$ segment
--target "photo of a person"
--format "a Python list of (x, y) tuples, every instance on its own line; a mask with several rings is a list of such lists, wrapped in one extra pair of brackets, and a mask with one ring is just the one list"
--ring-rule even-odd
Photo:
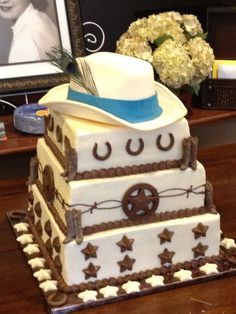
[(59, 33), (58, 29), (50, 17), (44, 12), (49, 2), (46, 0), (0, 0), (0, 16), (4, 19), (10, 20), (12, 24), (11, 28), (12, 30), (12, 38), (8, 58), (8, 63), (20, 63), (49, 60), (48, 59), (46, 52), (50, 52), (53, 47), (59, 47), (60, 45)]

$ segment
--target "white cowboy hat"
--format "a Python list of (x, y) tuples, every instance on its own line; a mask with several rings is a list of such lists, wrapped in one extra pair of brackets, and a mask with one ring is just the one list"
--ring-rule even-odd
[(135, 58), (114, 53), (106, 52), (100, 52), (84, 57), (88, 64), (99, 95), (99, 96), (90, 95), (73, 80), (68, 84), (64, 84), (51, 89), (47, 94), (40, 99), (39, 103), (55, 111), (80, 118), (90, 120), (111, 124), (120, 125), (140, 130), (146, 131), (156, 129), (172, 123), (183, 117), (187, 114), (187, 109), (176, 95), (163, 85), (154, 81), (154, 76), (152, 67), (148, 62)]

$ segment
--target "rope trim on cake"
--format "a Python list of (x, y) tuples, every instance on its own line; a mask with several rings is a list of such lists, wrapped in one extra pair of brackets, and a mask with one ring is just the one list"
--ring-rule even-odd
[(94, 233), (110, 230), (115, 229), (128, 227), (136, 225), (140, 225), (145, 224), (159, 222), (176, 219), (179, 218), (184, 218), (212, 212), (207, 209), (208, 208), (202, 207), (198, 207), (200, 208), (186, 209), (182, 209), (177, 211), (158, 213), (154, 214), (151, 216), (141, 216), (140, 219), (133, 221), (135, 220), (129, 219), (124, 219), (115, 221), (111, 221), (106, 223), (97, 224), (90, 226), (88, 226), (83, 228), (83, 235), (90, 235)]
[(75, 180), (93, 179), (100, 178), (116, 177), (123, 176), (127, 176), (137, 174), (148, 173), (154, 171), (162, 170), (166, 170), (174, 168), (179, 168), (182, 163), (182, 159), (178, 160), (170, 160), (158, 162), (149, 163), (145, 164), (129, 166), (121, 167), (113, 167), (105, 169), (105, 168), (94, 170), (81, 172), (76, 174)]
[(196, 260), (194, 259), (190, 261), (186, 261), (182, 263), (174, 264), (167, 266), (159, 267), (143, 271), (133, 273), (128, 275), (103, 279), (101, 280), (97, 280), (94, 282), (85, 282), (78, 285), (68, 286), (68, 290), (70, 289), (75, 292), (81, 292), (87, 290), (94, 290), (99, 289), (108, 285), (121, 285), (129, 281), (140, 281), (145, 279), (153, 275), (158, 275), (165, 276), (165, 281), (168, 282), (171, 278), (173, 274), (181, 269), (193, 270), (203, 265), (208, 262), (209, 263), (214, 263), (222, 261), (222, 257), (219, 253), (219, 255), (206, 257)]

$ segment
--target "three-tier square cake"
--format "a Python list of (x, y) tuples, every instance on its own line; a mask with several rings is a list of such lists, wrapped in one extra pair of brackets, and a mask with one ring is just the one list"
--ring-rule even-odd
[[(220, 245), (233, 249), (236, 243), (227, 239), (221, 241), (220, 218), (213, 203), (213, 190), (211, 184), (207, 181), (204, 167), (197, 159), (197, 138), (190, 135), (188, 122), (185, 117), (186, 109), (178, 98), (164, 86), (154, 81), (152, 67), (148, 62), (112, 53), (100, 52), (77, 60), (82, 74), (89, 76), (86, 82), (92, 85), (96, 93), (91, 93), (74, 79), (68, 84), (56, 87), (48, 92), (40, 102), (49, 107), (49, 114), (46, 120), (45, 137), (38, 140), (37, 155), (31, 161), (29, 182), (29, 205), (25, 227), (26, 233), (17, 237), (27, 255), (28, 261), (50, 306), (70, 310), (89, 305), (142, 293), (146, 293), (186, 281), (193, 282), (210, 274), (217, 274), (223, 270), (223, 259)], [(20, 228), (18, 222), (14, 229)]]

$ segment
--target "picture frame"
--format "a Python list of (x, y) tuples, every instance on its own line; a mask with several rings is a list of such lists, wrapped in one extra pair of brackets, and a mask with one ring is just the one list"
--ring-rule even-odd
[[(62, 73), (51, 64), (50, 60), (47, 61), (29, 62), (30, 63), (23, 62), (21, 63), (0, 65), (0, 95), (2, 96), (20, 93), (29, 93), (35, 91), (47, 90), (54, 86), (68, 82), (69, 77)], [(85, 55), (84, 41), (80, 13), (79, 0), (49, 0), (54, 2), (58, 25), (58, 31), (60, 35), (61, 47), (71, 51), (73, 55), (77, 57)], [(29, 73), (26, 76), (25, 73)]]

